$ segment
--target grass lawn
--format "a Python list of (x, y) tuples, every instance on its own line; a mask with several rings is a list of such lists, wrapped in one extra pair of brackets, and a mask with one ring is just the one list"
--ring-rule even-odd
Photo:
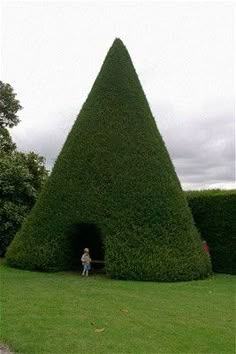
[[(83, 278), (77, 273), (62, 272), (58, 273), (38, 273), (8, 268), (1, 261), (1, 324), (0, 341), (6, 344), (16, 353), (38, 354), (107, 353), (111, 354), (116, 353), (209, 353), (213, 354), (234, 353), (234, 277), (227, 275), (215, 275), (212, 279), (182, 283), (165, 283), (122, 281), (112, 280), (102, 276)], [(94, 330), (105, 328), (103, 332), (98, 333)]]

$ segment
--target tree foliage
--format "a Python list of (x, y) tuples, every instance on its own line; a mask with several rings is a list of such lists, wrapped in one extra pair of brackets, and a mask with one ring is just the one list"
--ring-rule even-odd
[(6, 154), (11, 154), (16, 148), (16, 144), (14, 143), (13, 142), (9, 132), (6, 128), (0, 127), (0, 156), (2, 156)]
[(0, 254), (1, 256), (5, 254), (6, 248), (11, 242), (25, 217), (29, 212), (33, 206), (42, 187), (47, 177), (47, 172), (44, 165), (44, 159), (33, 152), (27, 153), (15, 152), (0, 158)]
[(95, 230), (93, 238), (101, 237), (105, 252), (106, 272), (112, 277), (126, 279), (171, 281), (196, 279), (206, 277), (211, 269), (210, 262), (203, 249), (199, 235), (194, 225), (191, 213), (165, 146), (157, 127), (127, 50), (119, 39), (115, 41), (107, 56), (99, 74), (57, 160), (51, 175), (34, 208), (11, 245), (7, 253), (7, 260), (10, 265), (27, 269), (53, 270), (69, 269), (73, 266), (74, 238), (82, 239), (81, 226), (94, 225), (90, 230)]
[(15, 97), (12, 87), (8, 84), (0, 83), (0, 256), (4, 255), (7, 247), (10, 243), (25, 217), (29, 212), (34, 204), (47, 176), (47, 171), (44, 165), (44, 158), (33, 152), (27, 153), (17, 152), (16, 145), (13, 141), (7, 128), (17, 124), (19, 120), (16, 114), (21, 107), (19, 102)]
[(7, 83), (2, 83), (4, 82), (0, 81), (0, 128), (4, 128), (8, 127), (10, 128), (18, 124), (19, 123), (19, 119), (17, 115), (17, 112), (22, 109), (20, 103), (16, 98), (16, 94), (15, 94), (11, 85)]

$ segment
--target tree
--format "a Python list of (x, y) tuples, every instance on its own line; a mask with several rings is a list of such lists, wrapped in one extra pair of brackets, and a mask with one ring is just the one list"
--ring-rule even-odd
[(44, 165), (44, 159), (36, 154), (32, 152), (25, 154), (18, 152), (14, 152), (14, 153), (0, 158), (0, 256), (4, 255), (7, 247), (11, 242), (26, 216), (32, 208), (36, 200), (47, 177), (47, 172)]
[(15, 152), (16, 146), (13, 142), (9, 132), (6, 128), (0, 127), (0, 156), (2, 156), (6, 154), (11, 154), (14, 150)]
[(21, 107), (19, 102), (15, 97), (12, 87), (8, 84), (0, 83), (0, 256), (4, 255), (7, 247), (14, 237), (22, 222), (33, 206), (42, 187), (47, 177), (47, 171), (44, 165), (44, 158), (39, 156), (33, 152), (27, 153), (18, 152), (7, 128), (18, 124), (19, 120), (16, 114)]
[(10, 84), (0, 81), (0, 155), (11, 153), (16, 149), (16, 145), (13, 143), (7, 127), (11, 128), (11, 127), (15, 126), (19, 123), (19, 119), (17, 115), (18, 111), (22, 109), (22, 108), (19, 102), (16, 98), (16, 94), (14, 93), (13, 89)]
[(102, 258), (105, 252), (105, 271), (112, 277), (126, 279), (171, 281), (196, 279), (206, 277), (212, 269), (208, 258), (204, 252), (199, 235), (194, 225), (190, 210), (166, 148), (156, 125), (140, 83), (128, 53), (122, 42), (117, 39), (108, 53), (100, 72), (55, 164), (53, 171), (35, 206), (7, 251), (7, 262), (12, 266), (34, 270), (50, 270), (69, 269), (75, 265), (79, 255), (74, 253), (75, 249), (79, 252), (90, 242), (92, 246), (91, 253), (96, 252), (96, 257)]
[(13, 90), (13, 89), (10, 84), (1, 82), (0, 80), (0, 128), (4, 128), (8, 127), (10, 128), (18, 124), (19, 123), (19, 119), (17, 115), (17, 112), (22, 109), (20, 102), (16, 99), (16, 95)]

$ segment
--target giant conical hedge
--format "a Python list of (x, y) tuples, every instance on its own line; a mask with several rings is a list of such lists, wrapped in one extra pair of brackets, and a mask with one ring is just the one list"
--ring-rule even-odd
[(199, 235), (193, 223), (192, 217), (171, 161), (161, 136), (158, 130), (136, 73), (128, 53), (122, 42), (117, 38), (108, 53), (100, 72), (55, 164), (51, 175), (32, 212), (15, 238), (7, 252), (7, 260), (10, 265), (22, 268), (36, 270), (50, 270), (69, 269), (78, 265), (83, 247), (90, 246), (92, 258), (101, 259), (105, 256), (105, 270), (110, 276), (123, 279), (155, 280), (168, 281), (197, 279), (204, 277), (210, 272), (210, 263), (203, 251)]

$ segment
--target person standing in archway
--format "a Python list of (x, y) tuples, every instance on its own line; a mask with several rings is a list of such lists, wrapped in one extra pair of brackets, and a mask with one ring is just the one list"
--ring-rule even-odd
[(89, 250), (90, 249), (86, 248), (84, 250), (83, 256), (82, 254), (81, 260), (83, 267), (82, 277), (83, 276), (88, 276), (89, 272), (89, 271), (91, 268), (91, 259), (89, 254)]

